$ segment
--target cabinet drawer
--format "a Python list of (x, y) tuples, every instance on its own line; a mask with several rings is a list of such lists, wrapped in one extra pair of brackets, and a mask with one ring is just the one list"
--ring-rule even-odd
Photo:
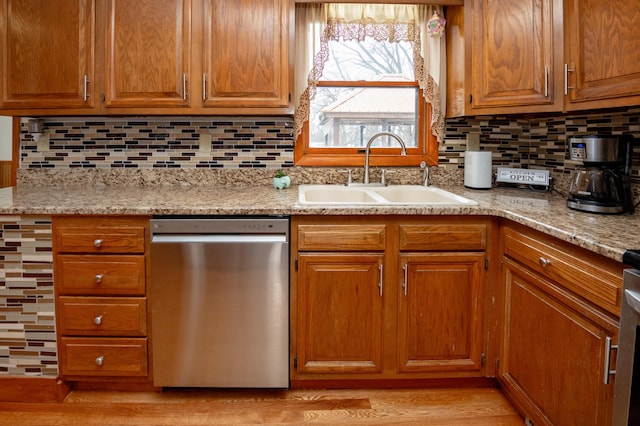
[(575, 293), (616, 315), (620, 315), (620, 302), (622, 283), (622, 266), (613, 265), (614, 262), (596, 255), (583, 252), (566, 244), (555, 243), (546, 238), (529, 236), (510, 228), (504, 228), (504, 254), (520, 262), (535, 271)]
[(386, 229), (386, 225), (382, 224), (360, 225), (338, 225), (329, 224), (325, 225), (298, 225), (298, 250), (335, 251), (350, 251), (381, 250), (385, 250)]
[(147, 330), (146, 321), (146, 298), (102, 298), (80, 297), (59, 297), (58, 301), (59, 305), (58, 313), (59, 317), (60, 334), (65, 335), (125, 336), (133, 337), (146, 335)]
[(54, 262), (56, 283), (60, 295), (145, 295), (145, 256), (139, 255), (57, 255)]
[(125, 218), (96, 218), (86, 217), (74, 218), (54, 218), (53, 229), (54, 250), (59, 253), (127, 253), (131, 254), (144, 253), (145, 247), (145, 233), (148, 220)]
[(60, 352), (60, 368), (62, 376), (147, 376), (147, 338), (140, 338), (121, 339), (117, 338), (84, 338), (62, 337)]
[(483, 224), (409, 224), (405, 225), (400, 225), (400, 250), (429, 251), (484, 251), (487, 243), (487, 226)]

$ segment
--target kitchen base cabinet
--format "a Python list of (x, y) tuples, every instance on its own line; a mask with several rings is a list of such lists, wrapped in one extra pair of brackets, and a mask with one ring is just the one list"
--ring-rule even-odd
[(304, 254), (299, 255), (298, 278), (307, 285), (299, 286), (298, 303), (305, 313), (298, 318), (298, 371), (306, 373), (376, 373), (382, 371), (382, 296), (379, 286), (383, 260), (383, 254), (351, 253), (329, 254)]
[[(505, 256), (503, 260), (504, 287), (503, 335), (500, 353), (498, 377), (503, 391), (525, 417), (530, 417), (535, 425), (604, 425), (610, 423), (614, 378), (606, 373), (615, 365), (606, 365), (608, 341), (617, 342), (618, 318), (612, 313), (585, 298), (578, 291), (608, 307), (605, 302), (584, 291), (588, 288), (595, 289), (593, 282), (612, 273), (608, 286), (601, 286), (606, 293), (607, 288), (619, 288), (621, 279), (614, 278), (619, 266), (593, 255), (586, 259), (586, 253), (533, 232), (509, 226), (503, 229)], [(576, 290), (572, 281), (581, 280), (583, 285)], [(574, 258), (573, 263), (563, 263), (564, 258)], [(604, 383), (606, 376), (610, 384)]]
[(398, 340), (399, 372), (410, 372), (482, 370), (482, 318), (481, 313), (482, 287), (485, 253), (436, 253), (402, 254), (400, 260), (404, 272), (403, 289), (399, 298), (398, 325)]
[(361, 380), (372, 386), (377, 381), (386, 386), (402, 381), (421, 380), (423, 385), (429, 380), (446, 380), (484, 378), (487, 372), (484, 365), (484, 284), (489, 221), (481, 218), (424, 218), (393, 216), (369, 217), (307, 217), (292, 217), (292, 353), (292, 384), (316, 381), (320, 383), (340, 386)]
[(62, 379), (77, 382), (103, 381), (108, 380), (124, 383), (146, 384), (150, 389), (149, 365), (148, 306), (146, 279), (149, 217), (69, 216), (55, 216), (52, 221), (53, 231), (54, 269), (57, 329), (59, 348), (59, 371)]

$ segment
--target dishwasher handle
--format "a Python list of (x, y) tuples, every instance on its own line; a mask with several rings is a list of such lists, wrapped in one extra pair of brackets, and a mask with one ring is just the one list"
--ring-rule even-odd
[(152, 235), (152, 243), (287, 243), (287, 236), (283, 234), (256, 235), (250, 234), (215, 234), (193, 235), (176, 235), (172, 234), (168, 235)]

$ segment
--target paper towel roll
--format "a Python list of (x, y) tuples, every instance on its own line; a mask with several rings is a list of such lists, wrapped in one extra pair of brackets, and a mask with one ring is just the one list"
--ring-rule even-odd
[(473, 189), (490, 189), (492, 182), (492, 156), (491, 152), (485, 151), (465, 151), (464, 176), (464, 186)]

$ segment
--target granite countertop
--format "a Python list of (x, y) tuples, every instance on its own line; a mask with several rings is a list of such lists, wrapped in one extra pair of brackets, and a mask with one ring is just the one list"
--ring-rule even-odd
[(575, 211), (567, 208), (565, 198), (555, 193), (543, 193), (511, 188), (494, 188), (490, 190), (473, 190), (458, 186), (437, 186), (478, 202), (477, 206), (342, 206), (303, 205), (298, 202), (298, 191), (296, 186), (283, 190), (277, 190), (270, 186), (230, 186), (226, 185), (207, 187), (156, 186), (152, 187), (104, 186), (75, 187), (71, 186), (50, 186), (32, 187), (20, 186), (0, 189), (0, 214), (51, 215), (61, 214), (154, 215), (386, 215), (483, 215), (503, 217), (621, 262), (625, 249), (640, 249), (640, 214), (628, 215), (601, 215)]

